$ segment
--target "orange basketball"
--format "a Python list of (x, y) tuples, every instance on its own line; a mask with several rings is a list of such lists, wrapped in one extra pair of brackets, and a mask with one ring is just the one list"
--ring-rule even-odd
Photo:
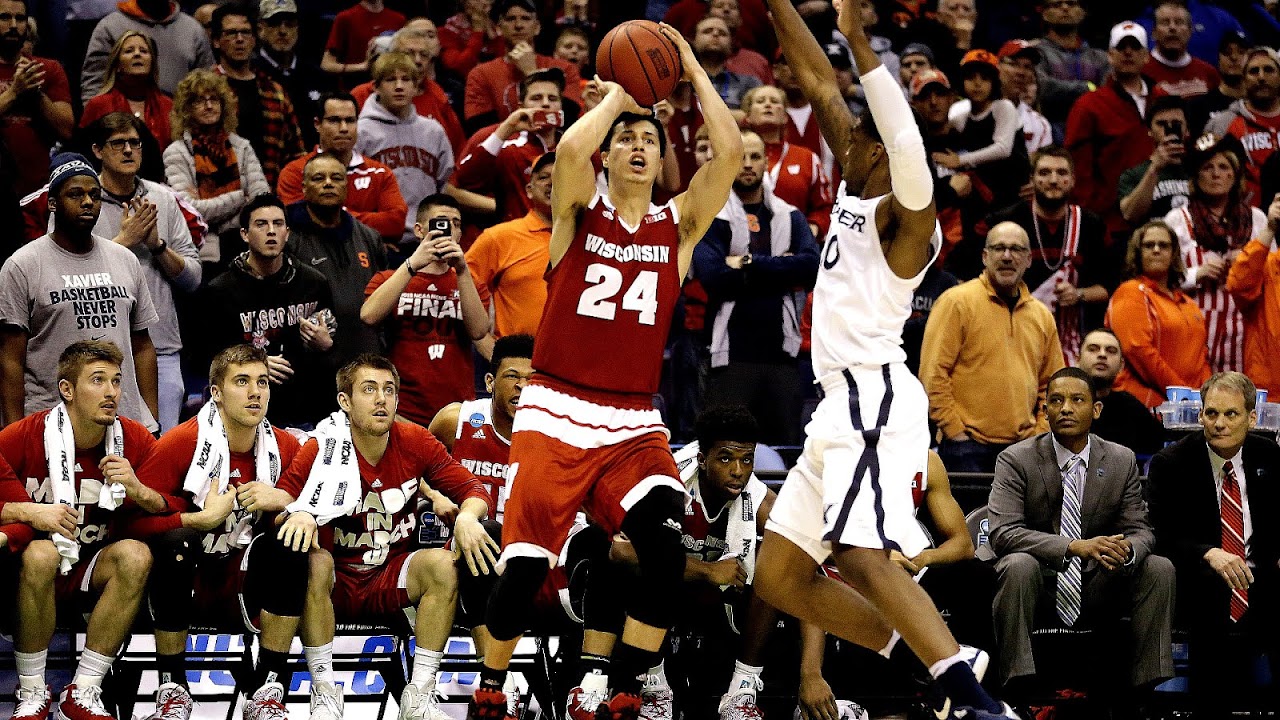
[(657, 23), (645, 20), (633, 20), (622, 23), (604, 36), (597, 51), (596, 69), (601, 79), (618, 83), (642, 106), (651, 106), (671, 95), (683, 73), (679, 51), (661, 32)]

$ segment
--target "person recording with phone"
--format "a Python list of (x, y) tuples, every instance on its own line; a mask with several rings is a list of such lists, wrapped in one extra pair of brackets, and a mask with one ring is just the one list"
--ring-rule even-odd
[(1149, 159), (1121, 174), (1118, 185), (1119, 206), (1124, 219), (1131, 224), (1138, 225), (1149, 221), (1162, 219), (1172, 210), (1187, 205), (1189, 193), (1189, 177), (1183, 163), (1188, 137), (1186, 102), (1179, 96), (1160, 96), (1148, 104), (1146, 120), (1150, 135), (1155, 147)]
[(491, 320), (473, 281), (461, 247), (462, 217), (457, 201), (447, 195), (437, 194), (426, 197), (418, 206), (413, 231), (419, 242), (409, 257), (394, 270), (384, 270), (374, 275), (365, 288), (365, 299), (359, 314), (364, 325), (384, 331), (388, 356), (401, 372), (398, 414), (405, 419), (427, 426), (442, 407), (451, 403), (475, 398), (472, 343), (488, 336)]
[(519, 85), (520, 106), (499, 124), (482, 130), (471, 139), (445, 191), (461, 200), (466, 211), (495, 215), (495, 222), (504, 222), (523, 217), (531, 210), (526, 190), (533, 162), (546, 153), (554, 151), (562, 135), (565, 122), (562, 100), (566, 78), (562, 70), (552, 67), (531, 73)]

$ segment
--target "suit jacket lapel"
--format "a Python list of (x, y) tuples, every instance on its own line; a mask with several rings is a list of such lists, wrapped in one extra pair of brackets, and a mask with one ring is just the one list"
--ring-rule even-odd
[(1084, 493), (1081, 502), (1081, 532), (1083, 537), (1092, 537), (1091, 520), (1097, 517), (1097, 510), (1105, 490), (1104, 484), (1112, 481), (1105, 473), (1106, 452), (1101, 442), (1092, 442), (1097, 436), (1091, 436), (1090, 460), (1085, 472), (1084, 487)]
[(1063, 498), (1063, 489), (1061, 472), (1058, 466), (1051, 433), (1044, 433), (1037, 442), (1037, 450), (1039, 457), (1038, 467), (1047, 498), (1050, 519), (1054, 532), (1060, 533), (1061, 513)]

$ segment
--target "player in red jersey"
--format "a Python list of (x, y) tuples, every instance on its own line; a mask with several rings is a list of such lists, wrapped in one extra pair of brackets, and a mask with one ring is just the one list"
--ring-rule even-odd
[[(417, 646), (411, 680), (400, 700), (400, 720), (447, 720), (449, 716), (436, 705), (436, 674), (452, 625), (458, 587), (454, 553), (439, 549), (413, 550), (418, 495), (433, 487), (461, 506), (452, 532), (456, 549), (465, 557), (469, 570), (487, 572), (496, 559), (496, 545), (481, 526), (489, 504), (485, 488), (448, 454), (446, 448), (421, 426), (395, 419), (400, 378), (393, 363), (381, 356), (361, 355), (340, 370), (337, 377), (339, 411), (318, 426), (316, 436), (305, 444), (280, 482), (280, 488), (300, 500), (288, 506), (288, 516), (278, 533), (288, 547), (301, 551), (318, 542), (332, 553), (333, 569), (311, 594), (303, 615), (304, 628), (322, 630), (305, 649), (314, 681), (332, 683), (332, 645), (336, 616), (355, 621), (394, 620), (402, 611), (414, 628)], [(309, 601), (326, 595), (332, 587), (332, 604)], [(334, 498), (334, 507), (325, 507), (325, 497)], [(317, 530), (317, 516), (327, 523)]]
[[(58, 386), (62, 401), (58, 406), (28, 416), (0, 430), (0, 453), (17, 475), (0, 476), (0, 481), (10, 486), (6, 498), (24, 490), (33, 502), (7, 502), (0, 510), (0, 523), (21, 522), (7, 530), (9, 549), (21, 553), (21, 569), (17, 585), (18, 623), (14, 640), (16, 668), (19, 678), (14, 719), (45, 720), (53, 700), (44, 675), (48, 648), (55, 629), (56, 608), (61, 602), (66, 612), (89, 612), (86, 643), (73, 679), (61, 695), (56, 714), (63, 720), (111, 720), (101, 698), (101, 684), (129, 631), (141, 601), (152, 560), (147, 546), (135, 540), (117, 539), (110, 530), (115, 509), (122, 504), (155, 512), (165, 507), (165, 498), (142, 484), (133, 470), (148, 456), (156, 442), (144, 425), (116, 414), (121, 391), (123, 355), (111, 342), (79, 341), (65, 348), (58, 362)], [(49, 533), (49, 539), (34, 539), (36, 530)]]
[[(171, 499), (164, 514), (140, 514), (130, 519), (124, 532), (150, 543), (155, 561), (149, 589), (160, 681), (154, 714), (147, 720), (188, 720), (194, 704), (187, 688), (184, 656), (191, 619), (199, 616), (224, 627), (242, 623), (249, 632), (261, 632), (261, 645), (245, 711), (248, 720), (283, 720), (283, 694), (289, 685), (288, 654), (307, 595), (308, 555), (291, 551), (278, 540), (270, 520), (294, 498), (275, 486), (299, 449), (298, 440), (265, 420), (271, 393), (266, 351), (242, 343), (220, 351), (212, 360), (209, 372), (210, 401), (191, 419), (165, 434), (139, 472), (148, 486)], [(316, 682), (312, 687), (312, 718), (320, 719), (337, 690)]]
[[(741, 135), (729, 111), (681, 34), (664, 24), (661, 32), (679, 48), (686, 79), (693, 84), (709, 127), (715, 157), (692, 178), (688, 191), (659, 208), (651, 204), (666, 140), (657, 121), (618, 85), (600, 81), (605, 98), (566, 131), (558, 147), (553, 184), (548, 300), (540, 326), (551, 341), (537, 344), (533, 357), (534, 379), (522, 394), (514, 424), (508, 481), (511, 493), (505, 509), (503, 569), (487, 611), (487, 625), (492, 636), (469, 717), (505, 718), (507, 702), (502, 688), (512, 652), (529, 619), (530, 604), (559, 553), (580, 507), (609, 533), (624, 530), (636, 548), (642, 581), (631, 600), (622, 642), (614, 653), (615, 696), (600, 711), (610, 718), (636, 718), (640, 708), (640, 677), (653, 665), (676, 612), (685, 556), (679, 542), (684, 496), (659, 413), (652, 406), (672, 312), (695, 247), (726, 200), (742, 160)], [(598, 193), (590, 157), (599, 146), (608, 181), (608, 193)]]

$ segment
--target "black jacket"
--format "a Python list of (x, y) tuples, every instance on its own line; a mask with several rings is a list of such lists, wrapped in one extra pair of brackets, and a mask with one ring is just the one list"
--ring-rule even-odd
[[(233, 261), (228, 270), (210, 282), (203, 293), (204, 341), (206, 363), (219, 351), (234, 344), (247, 343), (265, 349), (269, 355), (282, 355), (293, 366), (294, 376), (282, 385), (273, 385), (267, 414), (273, 424), (285, 426), (316, 422), (336, 408), (335, 366), (331, 352), (320, 352), (304, 347), (299, 330), (301, 320), (323, 310), (332, 311), (334, 305), (328, 281), (317, 271), (296, 263), (286, 255), (284, 268), (268, 278), (257, 278), (247, 267), (244, 253)], [(339, 322), (334, 341), (350, 330)]]

